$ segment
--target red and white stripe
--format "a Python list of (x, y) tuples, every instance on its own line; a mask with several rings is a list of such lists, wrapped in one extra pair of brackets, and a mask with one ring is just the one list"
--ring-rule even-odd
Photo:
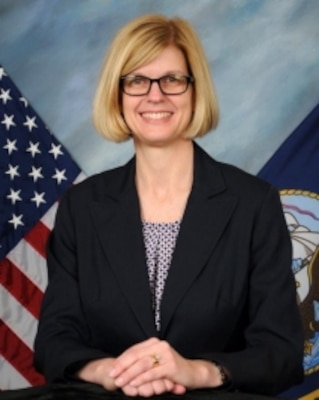
[[(44, 377), (36, 372), (33, 366), (33, 347), (36, 334), (41, 303), (47, 283), (47, 272), (45, 256), (46, 243), (53, 226), (58, 203), (57, 201), (16, 246), (7, 255), (0, 263), (0, 384), (0, 390), (17, 389), (44, 384)], [(85, 176), (81, 173), (77, 178), (74, 183), (81, 181)]]

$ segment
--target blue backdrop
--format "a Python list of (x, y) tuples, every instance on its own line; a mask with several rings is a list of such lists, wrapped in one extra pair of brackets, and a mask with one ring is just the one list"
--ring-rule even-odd
[(283, 141), (310, 112), (319, 101), (319, 0), (313, 0), (190, 0), (23, 0), (0, 0), (0, 62), (55, 135), (67, 148), (82, 169), (89, 175), (125, 161), (132, 153), (131, 143), (115, 144), (105, 141), (94, 130), (91, 123), (91, 103), (103, 57), (111, 39), (119, 27), (134, 16), (150, 12), (158, 12), (170, 15), (178, 15), (188, 19), (198, 31), (208, 56), (220, 102), (221, 112), (221, 121), (217, 130), (200, 140), (204, 148), (216, 158), (237, 165), (250, 172), (257, 173)]

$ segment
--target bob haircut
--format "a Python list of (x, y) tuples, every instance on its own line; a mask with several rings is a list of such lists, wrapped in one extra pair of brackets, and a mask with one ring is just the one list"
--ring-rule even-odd
[(123, 142), (131, 137), (130, 131), (122, 115), (122, 93), (120, 87), (120, 77), (128, 74), (153, 60), (167, 47), (171, 45), (175, 46), (183, 52), (190, 74), (194, 77), (193, 90), (193, 102), (194, 106), (192, 119), (185, 133), (185, 138), (191, 139), (203, 136), (209, 131), (217, 127), (219, 116), (218, 104), (207, 60), (198, 36), (190, 24), (181, 18), (175, 17), (171, 19), (162, 15), (150, 14), (136, 18), (121, 28), (113, 40), (104, 60), (94, 99), (93, 110), (93, 123), (98, 132), (107, 139), (116, 142)]

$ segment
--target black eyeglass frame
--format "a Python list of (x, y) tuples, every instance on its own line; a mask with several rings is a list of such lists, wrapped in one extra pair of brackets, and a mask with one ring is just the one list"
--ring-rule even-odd
[[(168, 74), (162, 76), (158, 78), (154, 78), (154, 79), (141, 75), (131, 75), (121, 76), (120, 79), (120, 87), (122, 91), (126, 94), (130, 96), (143, 96), (148, 95), (150, 91), (153, 84), (155, 82), (157, 83), (162, 94), (167, 95), (180, 95), (184, 93), (188, 90), (189, 85), (194, 82), (194, 80), (193, 76), (178, 74)], [(142, 94), (132, 94), (125, 91), (124, 86), (125, 81), (128, 77), (137, 78), (141, 77), (139, 78), (147, 79), (149, 82), (149, 86), (148, 91)], [(186, 84), (185, 88), (182, 92), (174, 93), (166, 93), (161, 86), (161, 80), (164, 78), (169, 77), (172, 76), (172, 77), (177, 76), (182, 77), (186, 79)]]

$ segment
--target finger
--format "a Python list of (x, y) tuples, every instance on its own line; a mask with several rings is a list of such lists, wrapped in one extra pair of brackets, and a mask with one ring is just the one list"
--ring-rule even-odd
[[(114, 380), (114, 382), (117, 387), (121, 387), (125, 386), (129, 384), (136, 387), (140, 386), (142, 384), (150, 382), (155, 379), (157, 379), (160, 375), (152, 373), (151, 372), (152, 369), (156, 369), (154, 366), (154, 359), (149, 356), (147, 356), (137, 361), (125, 370), (118, 376)], [(158, 361), (156, 361), (155, 365), (157, 365)]]
[(165, 383), (164, 380), (156, 380), (149, 383), (144, 384), (138, 387), (137, 390), (138, 390), (138, 394), (144, 397), (148, 397), (165, 393), (168, 391)]
[(163, 382), (165, 386), (166, 392), (172, 392), (175, 385), (174, 382), (170, 381), (172, 380), (167, 379), (163, 379)]
[(184, 385), (178, 384), (174, 384), (172, 389), (171, 392), (176, 395), (181, 395), (186, 393), (186, 387)]
[[(152, 353), (149, 357), (154, 360), (152, 367), (137, 375), (130, 383), (133, 386), (138, 387), (148, 382), (160, 379), (167, 379), (170, 381), (180, 385), (175, 387), (173, 391), (177, 394), (185, 392), (185, 387), (192, 384), (193, 374), (190, 362), (182, 357), (165, 341), (161, 341), (151, 348), (152, 351), (158, 351), (158, 353)], [(156, 358), (153, 356), (156, 355)]]
[(175, 388), (175, 386), (180, 386), (179, 390), (178, 391), (177, 389), (175, 394), (181, 394), (185, 393), (186, 389), (181, 387), (180, 385), (176, 385), (171, 381), (167, 379), (162, 379), (158, 380), (155, 380), (149, 383), (144, 384), (138, 387), (137, 390), (139, 395), (144, 397), (148, 397), (156, 395), (160, 395), (164, 393), (171, 392), (173, 392), (173, 388)]
[[(147, 364), (151, 363), (150, 367), (144, 369), (144, 371), (140, 371), (140, 372), (135, 374), (135, 376), (131, 379), (127, 378), (129, 379), (129, 384), (135, 387), (138, 387), (144, 384), (152, 382), (160, 379), (162, 380), (166, 378), (166, 368), (156, 364), (154, 366), (154, 363), (150, 357), (149, 356), (149, 360)], [(120, 377), (121, 379), (123, 375), (126, 378), (131, 375), (131, 370), (134, 368), (130, 368), (129, 370), (124, 372)]]
[(113, 367), (110, 373), (110, 377), (115, 378), (121, 374), (124, 370), (128, 368), (137, 361), (142, 358), (147, 354), (150, 354), (150, 350), (147, 350), (160, 341), (156, 338), (151, 338), (132, 346), (115, 359), (113, 363)]
[(137, 388), (138, 394), (143, 397), (148, 397), (153, 396), (156, 392), (154, 390), (153, 383), (146, 383)]
[(130, 355), (145, 354), (146, 350), (160, 342), (161, 341), (157, 338), (153, 337), (142, 342), (140, 342), (130, 347), (126, 350), (119, 356), (115, 359), (115, 362), (120, 362), (127, 359)]
[(136, 396), (139, 394), (138, 391), (138, 389), (133, 387), (129, 385), (122, 387), (121, 389), (123, 393), (127, 396), (135, 397)]
[[(174, 381), (172, 372), (176, 369), (175, 355), (170, 347), (166, 342), (159, 341), (156, 346), (157, 347), (153, 346), (150, 348), (153, 353), (144, 355), (146, 356), (143, 359), (143, 367), (139, 369), (134, 370), (136, 373), (134, 378), (132, 373), (133, 367), (124, 372), (121, 376), (125, 376), (125, 378), (131, 379), (129, 383), (133, 386), (137, 387), (141, 385), (155, 380), (168, 378), (169, 380)], [(156, 352), (157, 349), (160, 349), (157, 351), (162, 352), (163, 356)], [(138, 364), (142, 366), (142, 362)]]

